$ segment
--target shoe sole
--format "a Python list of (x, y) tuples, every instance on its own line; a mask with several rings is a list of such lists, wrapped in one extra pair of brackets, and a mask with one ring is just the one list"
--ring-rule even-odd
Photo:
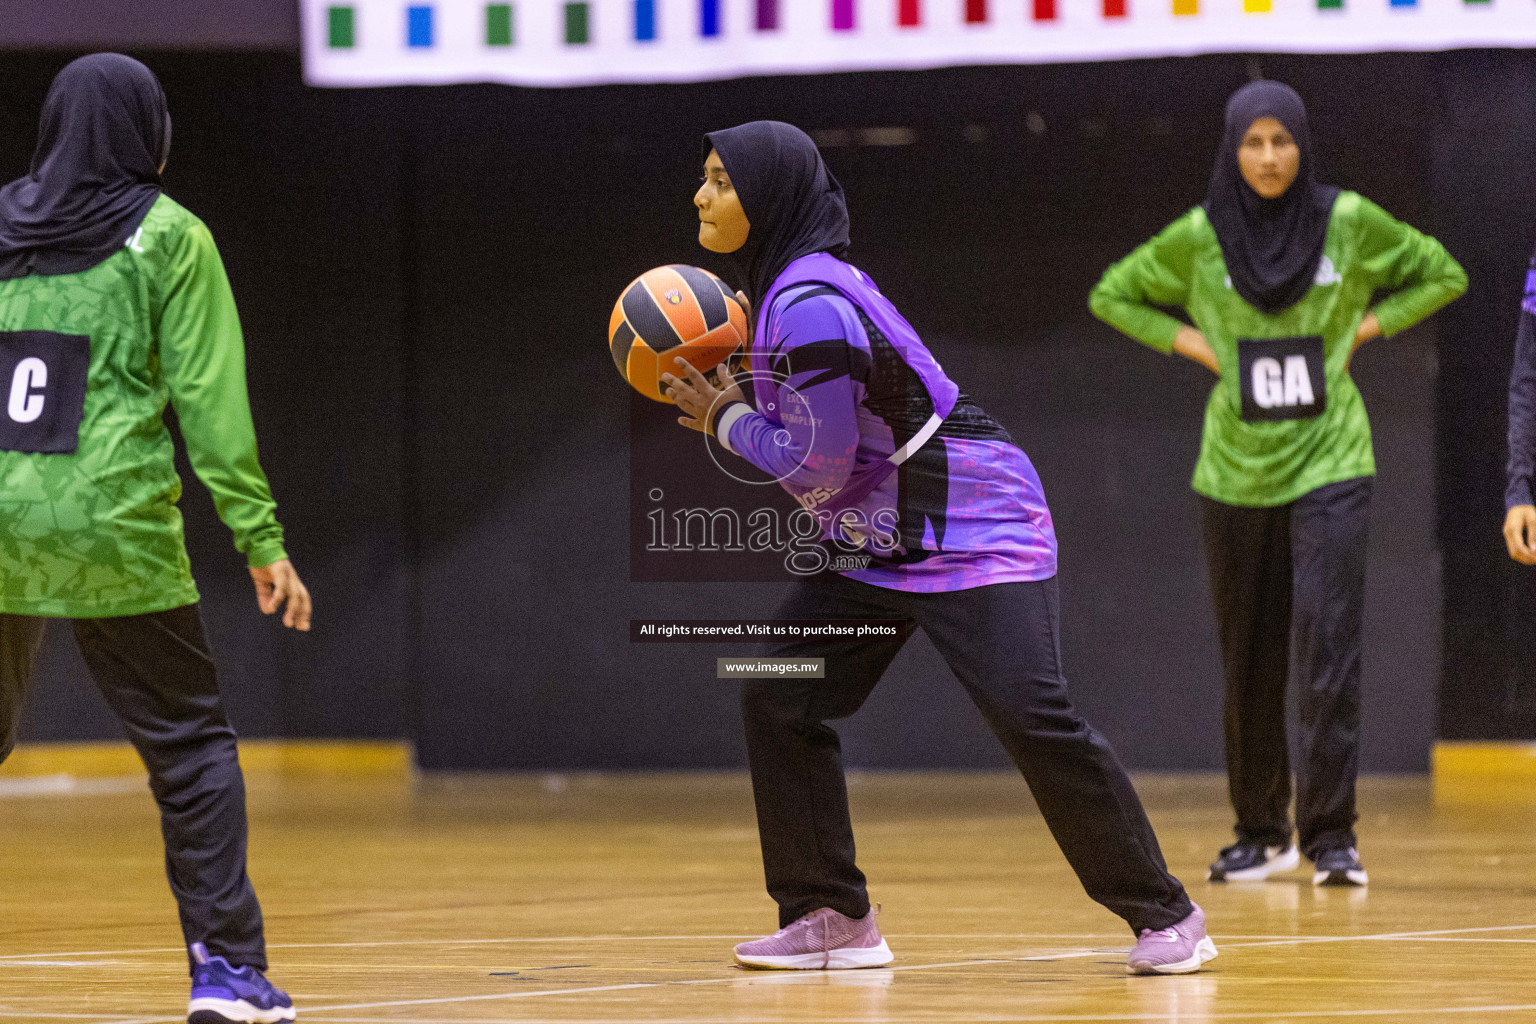
[(736, 963), (746, 968), (772, 970), (822, 970), (859, 969), (885, 966), (893, 961), (894, 956), (883, 938), (879, 945), (874, 947), (842, 947), (826, 953), (812, 953), (787, 956), (764, 956), (744, 955), (738, 951), (734, 954)]
[(1155, 965), (1151, 964), (1134, 965), (1128, 962), (1126, 970), (1129, 975), (1172, 975), (1189, 974), (1199, 971), (1203, 965), (1216, 957), (1218, 953), (1213, 941), (1207, 936), (1201, 939), (1197, 944), (1195, 953), (1188, 959), (1170, 964)]
[(188, 1008), (188, 1024), (283, 1024), (296, 1020), (296, 1010), (292, 1007), (263, 1010), (244, 1000), (228, 1000), (209, 997), (201, 997), (190, 1001)]
[(1314, 886), (1325, 886), (1342, 887), (1346, 886), (1363, 887), (1368, 886), (1368, 874), (1363, 868), (1355, 870), (1316, 871), (1313, 878)]
[(1263, 864), (1251, 868), (1227, 872), (1218, 877), (1214, 870), (1208, 871), (1207, 880), (1213, 882), (1238, 881), (1262, 881), (1274, 874), (1292, 870), (1300, 864), (1299, 851), (1294, 845)]

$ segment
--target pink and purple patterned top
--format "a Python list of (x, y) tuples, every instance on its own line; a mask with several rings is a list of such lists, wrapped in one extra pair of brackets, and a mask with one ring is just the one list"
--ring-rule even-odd
[[(870, 556), (865, 567), (842, 570), (851, 579), (909, 592), (948, 592), (999, 583), (1043, 580), (1057, 573), (1056, 539), (1040, 480), (1027, 456), (997, 422), (957, 390), (910, 326), (862, 272), (823, 252), (798, 259), (782, 273), (764, 301), (750, 353), (753, 383), (748, 402), (729, 405), (716, 420), (716, 433), (726, 447), (773, 476), (804, 508), (817, 514), (833, 549)], [(892, 472), (888, 460), (936, 415), (942, 420), (936, 432)]]

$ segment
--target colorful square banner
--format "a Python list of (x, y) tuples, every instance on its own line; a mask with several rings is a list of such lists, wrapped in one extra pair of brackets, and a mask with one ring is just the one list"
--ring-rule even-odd
[(621, 82), (679, 82), (758, 75), (1118, 59), (1211, 53), (1331, 53), (1497, 47), (1536, 48), (1536, 0), (670, 0), (668, 0), (300, 0), (306, 81), (323, 87), (480, 82), (557, 86)]

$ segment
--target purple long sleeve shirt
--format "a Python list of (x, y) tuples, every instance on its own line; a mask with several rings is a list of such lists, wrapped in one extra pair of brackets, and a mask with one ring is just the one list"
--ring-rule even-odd
[(1509, 452), (1507, 470), (1506, 508), (1533, 504), (1531, 483), (1536, 452), (1536, 256), (1533, 256), (1526, 280), (1509, 389), (1508, 408), (1508, 442)]
[[(804, 506), (806, 496), (840, 491), (856, 468), (884, 460), (915, 434), (933, 412), (933, 402), (918, 375), (850, 300), (826, 284), (808, 283), (784, 290), (770, 312), (770, 329), (753, 343), (752, 369), (777, 374), (776, 400), (756, 410), (741, 402), (726, 409), (716, 425), (719, 436), (729, 449), (771, 474)], [(1056, 574), (1056, 539), (1040, 481), (1027, 456), (995, 421), (963, 396), (933, 437), (837, 522), (844, 548), (857, 547), (872, 557), (868, 567), (843, 572), (852, 579), (910, 592), (941, 592), (1005, 582), (1043, 580)]]

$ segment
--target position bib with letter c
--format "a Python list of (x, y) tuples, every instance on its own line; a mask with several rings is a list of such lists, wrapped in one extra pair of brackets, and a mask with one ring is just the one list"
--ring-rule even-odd
[(1315, 418), (1326, 409), (1326, 387), (1323, 339), (1320, 335), (1274, 339), (1238, 339), (1239, 375), (1242, 420), (1253, 422), (1282, 421)]
[(39, 454), (67, 454), (77, 450), (86, 392), (90, 358), (90, 337), (35, 330), (29, 331), (0, 332), (0, 450)]

